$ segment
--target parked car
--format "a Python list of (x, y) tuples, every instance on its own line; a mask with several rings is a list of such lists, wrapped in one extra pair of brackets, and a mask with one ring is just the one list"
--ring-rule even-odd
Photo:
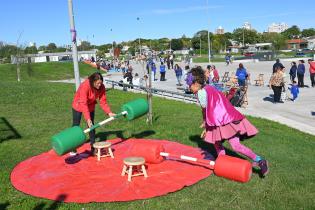
[(243, 56), (250, 57), (251, 57), (255, 55), (253, 52), (247, 52), (243, 54), (245, 55)]
[(297, 52), (295, 56), (300, 57), (305, 57), (305, 53), (303, 52)]

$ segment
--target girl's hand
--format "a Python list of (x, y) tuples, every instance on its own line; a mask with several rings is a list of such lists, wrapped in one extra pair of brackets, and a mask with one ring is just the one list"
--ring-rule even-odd
[(116, 114), (111, 112), (111, 113), (108, 114), (109, 117), (113, 117), (117, 115)]
[(88, 118), (87, 123), (87, 124), (89, 128), (93, 126), (93, 124), (90, 118), (89, 120)]
[(198, 127), (201, 128), (205, 128), (205, 122), (204, 122)]

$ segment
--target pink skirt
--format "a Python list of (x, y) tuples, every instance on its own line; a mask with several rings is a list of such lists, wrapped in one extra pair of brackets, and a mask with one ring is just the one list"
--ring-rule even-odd
[(256, 135), (258, 131), (255, 126), (254, 126), (245, 118), (238, 122), (232, 122), (226, 125), (222, 126), (215, 126), (207, 127), (206, 135), (205, 136), (204, 140), (209, 143), (215, 144), (216, 141), (221, 141), (232, 138), (233, 136), (238, 135), (248, 137)]

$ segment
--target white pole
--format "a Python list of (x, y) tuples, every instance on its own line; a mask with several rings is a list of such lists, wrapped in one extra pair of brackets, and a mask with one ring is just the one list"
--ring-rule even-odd
[(71, 35), (72, 45), (72, 53), (74, 69), (74, 74), (75, 80), (76, 90), (79, 88), (80, 84), (80, 78), (78, 60), (78, 55), (76, 41), (76, 32), (75, 28), (74, 21), (73, 9), (72, 0), (68, 0), (68, 8), (70, 24)]
[(209, 24), (207, 28), (208, 34), (208, 60), (209, 64), (211, 61), (211, 57), (210, 42), (210, 37), (209, 28), (210, 24), (209, 13), (208, 0), (207, 1), (207, 18), (209, 22)]

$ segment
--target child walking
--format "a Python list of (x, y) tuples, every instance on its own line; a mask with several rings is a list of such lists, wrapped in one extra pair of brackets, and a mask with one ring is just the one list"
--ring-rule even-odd
[(203, 69), (200, 66), (192, 69), (188, 74), (186, 80), (187, 85), (188, 85), (193, 93), (196, 94), (199, 103), (202, 108), (203, 116), (203, 126), (205, 130), (203, 137), (206, 142), (213, 144), (218, 155), (225, 155), (225, 150), (222, 144), (224, 140), (228, 141), (234, 151), (246, 156), (254, 161), (254, 166), (259, 166), (261, 175), (264, 176), (268, 174), (268, 162), (264, 159), (256, 154), (250, 149), (240, 143), (240, 138), (251, 137), (257, 134), (258, 130), (239, 112), (233, 107), (223, 94), (210, 85), (205, 85), (205, 77)]
[(292, 86), (290, 91), (291, 91), (292, 96), (292, 100), (293, 102), (297, 99), (299, 92), (299, 88), (296, 81), (293, 81)]

